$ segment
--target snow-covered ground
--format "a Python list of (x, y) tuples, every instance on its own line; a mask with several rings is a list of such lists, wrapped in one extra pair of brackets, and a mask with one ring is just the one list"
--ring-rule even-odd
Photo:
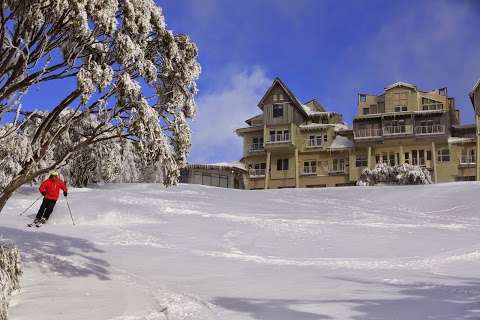
[(24, 226), (34, 215), (35, 207), (24, 218), (17, 215), (38, 196), (34, 188), (24, 188), (10, 201), (1, 216), (0, 234), (15, 241), (23, 252), (24, 272), (21, 291), (12, 297), (10, 312), (11, 320), (67, 320), (248, 319), (290, 320), (347, 319), (480, 319), (480, 183), (451, 183), (425, 186), (365, 187), (255, 191), (231, 190), (191, 185), (165, 189), (157, 185), (139, 184), (109, 185), (97, 188), (72, 190), (68, 197), (78, 226), (72, 226), (64, 198), (60, 200), (49, 224), (39, 229), (29, 229)]

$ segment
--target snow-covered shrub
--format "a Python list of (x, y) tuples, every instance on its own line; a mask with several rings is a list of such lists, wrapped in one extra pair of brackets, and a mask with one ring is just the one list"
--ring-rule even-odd
[(6, 320), (7, 316), (8, 300), (13, 290), (19, 289), (19, 278), (22, 272), (21, 270), (20, 255), (18, 249), (11, 244), (0, 239), (0, 320)]
[(432, 182), (430, 172), (426, 168), (409, 164), (404, 164), (391, 167), (385, 163), (381, 162), (377, 164), (375, 168), (371, 170), (367, 168), (363, 170), (357, 182), (357, 186), (371, 186), (378, 183), (397, 184), (431, 184)]

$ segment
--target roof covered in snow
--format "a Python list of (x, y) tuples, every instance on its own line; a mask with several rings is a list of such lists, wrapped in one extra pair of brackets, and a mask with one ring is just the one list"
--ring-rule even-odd
[(207, 169), (222, 169), (226, 170), (237, 169), (244, 171), (246, 171), (245, 165), (240, 162), (236, 161), (234, 162), (224, 162), (208, 164), (188, 164), (187, 168), (188, 167), (190, 168)]
[(401, 87), (406, 87), (411, 88), (415, 90), (417, 89), (415, 85), (405, 82), (398, 81), (386, 87), (385, 86), (385, 90), (388, 90), (393, 88), (403, 86)]
[(471, 143), (474, 142), (472, 143), (476, 142), (476, 138), (472, 137), (449, 137), (448, 139), (448, 143), (451, 144)]
[(343, 136), (336, 136), (334, 140), (333, 140), (331, 144), (328, 148), (330, 150), (340, 150), (349, 149), (353, 148), (353, 141)]

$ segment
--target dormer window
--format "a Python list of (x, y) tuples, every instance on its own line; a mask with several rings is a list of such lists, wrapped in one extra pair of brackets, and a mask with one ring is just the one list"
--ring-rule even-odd
[(447, 88), (443, 88), (439, 89), (439, 95), (443, 96), (447, 96)]
[(359, 97), (359, 101), (362, 102), (366, 102), (366, 95), (362, 94), (360, 94)]
[(274, 104), (273, 107), (273, 118), (283, 117), (284, 105), (282, 104)]

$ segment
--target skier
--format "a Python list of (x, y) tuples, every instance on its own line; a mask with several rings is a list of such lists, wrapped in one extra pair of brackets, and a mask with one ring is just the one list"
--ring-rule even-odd
[(67, 187), (65, 183), (58, 177), (58, 172), (53, 171), (55, 172), (51, 172), (49, 178), (42, 182), (39, 188), (40, 193), (44, 196), (43, 201), (34, 221), (34, 224), (39, 224), (46, 223), (50, 216), (59, 197), (60, 190), (63, 190), (63, 195), (67, 198)]

